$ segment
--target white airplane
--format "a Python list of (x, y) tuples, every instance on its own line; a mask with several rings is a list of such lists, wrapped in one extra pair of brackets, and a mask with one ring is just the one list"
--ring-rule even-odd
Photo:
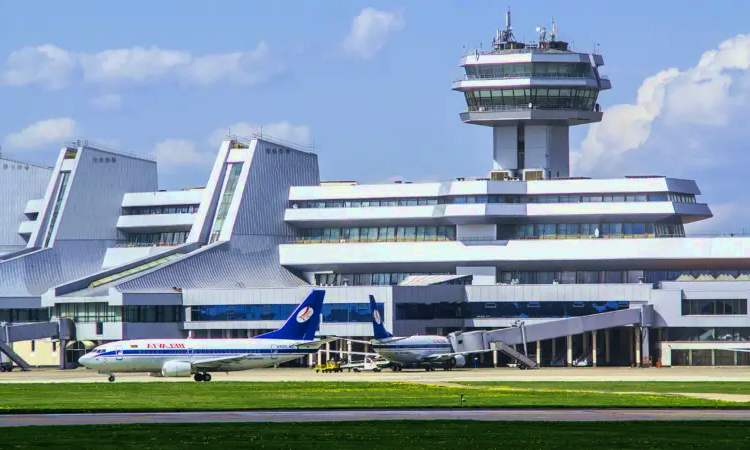
[[(455, 367), (463, 367), (466, 363), (466, 356), (470, 352), (454, 352), (454, 348), (448, 338), (443, 336), (423, 335), (417, 335), (409, 337), (395, 337), (385, 329), (379, 312), (376, 307), (374, 296), (369, 295), (374, 339), (370, 341), (362, 341), (350, 340), (359, 343), (370, 344), (376, 353), (362, 353), (350, 352), (348, 353), (374, 357), (379, 356), (388, 360), (393, 370), (400, 371), (403, 367), (413, 365), (424, 367), (426, 371), (434, 371), (436, 366), (441, 366), (446, 370), (450, 370)], [(483, 350), (488, 352), (493, 350)]]
[(210, 372), (221, 372), (238, 371), (271, 366), (296, 359), (316, 352), (321, 345), (339, 338), (314, 339), (319, 324), (325, 294), (324, 290), (313, 290), (279, 329), (250, 339), (146, 339), (121, 341), (101, 345), (79, 359), (81, 365), (109, 375), (109, 382), (115, 381), (115, 373), (149, 372), (152, 376), (175, 377), (187, 377), (194, 375), (195, 381), (211, 381)]

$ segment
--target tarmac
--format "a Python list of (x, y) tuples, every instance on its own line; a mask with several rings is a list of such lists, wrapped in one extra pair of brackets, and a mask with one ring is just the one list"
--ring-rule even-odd
[[(380, 381), (399, 382), (445, 383), (479, 381), (622, 381), (750, 381), (750, 365), (740, 367), (679, 367), (659, 368), (587, 367), (555, 368), (545, 367), (535, 370), (521, 370), (513, 368), (485, 368), (473, 369), (465, 368), (448, 371), (439, 370), (432, 372), (421, 370), (406, 370), (399, 372), (385, 370), (379, 373), (367, 372), (317, 373), (313, 370), (304, 368), (281, 368), (259, 369), (237, 372), (212, 374), (212, 382), (232, 381), (237, 382), (321, 381), (372, 382)], [(46, 368), (23, 372), (16, 370), (9, 373), (0, 373), (0, 383), (68, 383), (107, 382), (107, 377), (89, 369), (61, 370)], [(194, 382), (192, 378), (170, 378), (152, 377), (147, 374), (124, 374), (116, 374), (117, 382)]]
[(260, 422), (297, 422), (395, 420), (467, 420), (490, 421), (564, 421), (568, 422), (613, 421), (680, 421), (703, 420), (750, 420), (750, 410), (681, 410), (677, 409), (661, 410), (640, 409), (614, 410), (581, 409), (495, 410), (454, 409), (450, 410), (332, 410), (204, 412), (149, 413), (52, 414), (48, 415), (0, 415), (0, 427), (44, 425), (91, 425), (114, 424), (163, 423), (237, 423)]

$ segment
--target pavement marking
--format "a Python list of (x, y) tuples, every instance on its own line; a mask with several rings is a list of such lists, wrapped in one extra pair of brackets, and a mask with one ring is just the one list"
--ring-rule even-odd
[(649, 421), (732, 420), (750, 421), (750, 410), (648, 409), (536, 409), (520, 410), (500, 409), (496, 410), (480, 409), (427, 409), (423, 410), (310, 410), (288, 411), (247, 411), (136, 413), (60, 414), (46, 414), (0, 415), (0, 427), (47, 425), (96, 425), (119, 424), (160, 423), (228, 423), (348, 421), (390, 420), (469, 420), (492, 421), (624, 421), (645, 420)]

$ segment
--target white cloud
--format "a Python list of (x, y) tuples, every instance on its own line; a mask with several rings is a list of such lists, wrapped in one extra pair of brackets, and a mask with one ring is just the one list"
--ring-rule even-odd
[(346, 52), (364, 59), (367, 59), (372, 57), (381, 50), (390, 35), (404, 28), (405, 22), (402, 10), (392, 12), (379, 10), (369, 7), (362, 10), (360, 14), (353, 19), (351, 30), (344, 40), (343, 47)]
[(214, 147), (218, 146), (220, 142), (224, 140), (229, 133), (242, 137), (250, 138), (255, 134), (262, 134), (279, 139), (302, 145), (309, 145), (311, 133), (309, 127), (305, 125), (293, 125), (286, 121), (262, 125), (251, 124), (246, 122), (241, 122), (230, 125), (228, 127), (216, 129), (209, 138), (209, 143)]
[(77, 132), (76, 122), (70, 118), (56, 118), (52, 119), (42, 120), (30, 125), (18, 132), (11, 133), (5, 138), (4, 143), (7, 147), (21, 149), (33, 149), (48, 145), (62, 145), (63, 142), (73, 137)]
[(208, 151), (199, 150), (197, 145), (194, 141), (182, 139), (168, 139), (156, 144), (152, 152), (152, 156), (156, 159), (160, 168), (172, 169), (178, 166), (198, 166), (206, 164), (211, 164), (215, 155)]
[(608, 176), (623, 175), (622, 170), (677, 170), (721, 162), (720, 153), (729, 149), (707, 148), (707, 140), (714, 139), (720, 134), (744, 131), (729, 128), (732, 118), (746, 116), (749, 109), (746, 101), (750, 92), (750, 35), (739, 35), (721, 43), (717, 49), (705, 52), (695, 66), (682, 72), (674, 68), (663, 71), (646, 79), (639, 89), (636, 103), (617, 105), (607, 108), (602, 122), (591, 126), (581, 146), (581, 155), (573, 158), (575, 174)]
[(103, 94), (105, 95), (98, 96), (91, 99), (91, 104), (94, 108), (105, 111), (112, 111), (119, 110), (122, 105), (122, 96), (118, 94)]
[(8, 59), (3, 77), (7, 84), (19, 86), (40, 85), (53, 89), (60, 89), (75, 81), (81, 81), (94, 84), (140, 84), (171, 81), (183, 84), (207, 85), (221, 83), (230, 83), (242, 85), (252, 85), (265, 82), (284, 69), (272, 56), (266, 42), (260, 42), (254, 50), (219, 54), (195, 55), (189, 52), (163, 49), (155, 46), (104, 50), (97, 53), (76, 53), (51, 45), (24, 48), (12, 53)]

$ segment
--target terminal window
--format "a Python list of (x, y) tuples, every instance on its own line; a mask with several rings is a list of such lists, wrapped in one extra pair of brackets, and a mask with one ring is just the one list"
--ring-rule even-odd
[(747, 315), (747, 299), (722, 299), (704, 300), (682, 299), (682, 315)]

